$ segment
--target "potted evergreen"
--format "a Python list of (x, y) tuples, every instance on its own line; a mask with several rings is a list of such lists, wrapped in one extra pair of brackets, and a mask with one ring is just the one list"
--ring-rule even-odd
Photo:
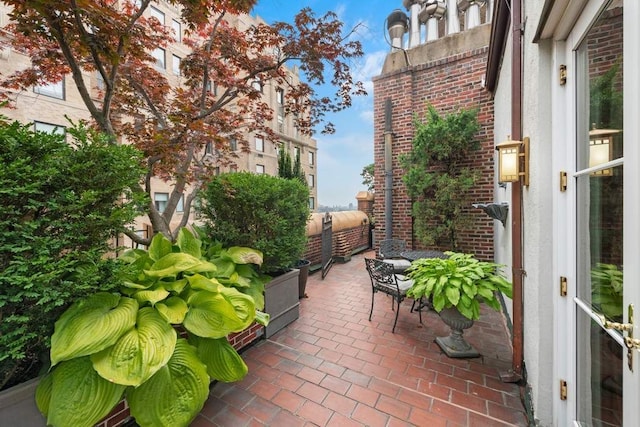
[(451, 328), (451, 334), (447, 337), (437, 337), (436, 342), (449, 357), (476, 357), (480, 354), (465, 341), (462, 335), (464, 329), (470, 328), (480, 315), (480, 303), (484, 303), (495, 310), (500, 310), (501, 306), (497, 292), (512, 298), (512, 284), (503, 277), (500, 270), (501, 265), (491, 262), (477, 260), (473, 255), (453, 252), (444, 252), (449, 258), (425, 258), (414, 261), (407, 271), (407, 276), (415, 282), (406, 294), (413, 298), (430, 300), (434, 310), (439, 313), (444, 322)]
[(265, 259), (260, 271), (273, 279), (265, 285), (265, 311), (272, 317), (266, 330), (266, 337), (270, 336), (299, 317), (299, 270), (294, 268), (304, 252), (306, 245), (306, 224), (309, 216), (308, 197), (308, 187), (299, 180), (246, 172), (238, 172), (219, 175), (211, 180), (201, 192), (199, 210), (206, 232), (211, 238), (229, 246), (250, 246), (262, 252)]

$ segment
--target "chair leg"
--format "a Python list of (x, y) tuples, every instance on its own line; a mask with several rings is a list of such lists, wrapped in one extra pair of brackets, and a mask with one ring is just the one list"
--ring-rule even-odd
[(398, 298), (397, 302), (397, 306), (395, 319), (394, 324), (392, 329), (392, 333), (396, 332), (395, 331), (396, 323), (397, 325), (398, 316), (400, 309), (400, 301)]
[(371, 308), (369, 317), (369, 321), (371, 321), (373, 309), (374, 307), (374, 298), (375, 292), (372, 292), (372, 297)]
[[(418, 310), (419, 314), (419, 321), (421, 325), (422, 323), (422, 310)], [(422, 298), (420, 298), (420, 303), (422, 300)], [(414, 300), (414, 305), (416, 301), (417, 300)]]

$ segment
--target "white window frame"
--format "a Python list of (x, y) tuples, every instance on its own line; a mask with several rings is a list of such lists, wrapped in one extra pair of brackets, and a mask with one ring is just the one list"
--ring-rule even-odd
[(265, 172), (265, 166), (261, 164), (256, 164), (256, 173), (260, 174), (264, 174)]
[(34, 121), (34, 131), (52, 134), (66, 135), (66, 127), (64, 126), (49, 123), (38, 121)]
[(182, 35), (181, 22), (175, 19), (172, 19), (172, 21), (171, 26), (174, 33), (174, 39), (176, 43), (181, 43), (182, 41)]
[(315, 176), (312, 174), (308, 174), (308, 184), (310, 188), (316, 187), (315, 186)]
[(165, 210), (167, 206), (169, 198), (169, 193), (161, 192), (155, 192), (154, 195), (154, 202), (155, 208), (159, 211), (157, 212), (163, 213)]
[(309, 206), (310, 210), (314, 210), (315, 208), (315, 198), (313, 197), (309, 197)]
[(264, 152), (265, 151), (264, 146), (264, 137), (260, 136), (255, 136), (255, 147), (256, 151), (260, 152)]
[(180, 67), (181, 63), (181, 58), (178, 56), (174, 54), (173, 56), (172, 54), (172, 70), (174, 75), (179, 76), (181, 75), (181, 71)]
[(54, 83), (50, 83), (42, 85), (34, 85), (33, 91), (38, 94), (53, 98), (64, 100), (65, 98), (65, 80), (64, 78), (58, 82)]
[(150, 17), (156, 18), (162, 25), (165, 25), (166, 21), (165, 20), (165, 13), (153, 6), (150, 6), (149, 9)]
[(161, 48), (157, 48), (153, 50), (151, 54), (155, 60), (155, 67), (159, 69), (166, 70), (166, 53), (165, 49)]
[(315, 164), (315, 152), (311, 151), (309, 151), (308, 154), (308, 161), (310, 166), (314, 166)]

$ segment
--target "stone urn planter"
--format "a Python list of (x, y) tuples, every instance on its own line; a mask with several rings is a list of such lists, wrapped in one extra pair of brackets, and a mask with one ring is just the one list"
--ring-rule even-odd
[(451, 328), (451, 332), (449, 336), (445, 337), (437, 337), (435, 341), (448, 357), (457, 358), (471, 358), (480, 356), (479, 352), (463, 338), (463, 331), (473, 326), (474, 321), (463, 316), (455, 307), (442, 309), (439, 314), (444, 323)]
[(39, 381), (39, 377), (0, 392), (0, 425), (16, 427), (42, 427), (46, 426), (46, 420), (37, 408), (35, 401), (35, 390)]
[(293, 269), (285, 273), (275, 277), (265, 285), (265, 312), (270, 315), (270, 319), (269, 323), (265, 328), (265, 336), (267, 339), (299, 317), (299, 278), (300, 270)]

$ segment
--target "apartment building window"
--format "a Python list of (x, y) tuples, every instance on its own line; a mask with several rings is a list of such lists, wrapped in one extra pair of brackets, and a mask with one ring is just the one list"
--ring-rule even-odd
[(168, 202), (168, 197), (169, 197), (168, 193), (154, 193), (154, 200), (155, 208), (159, 211), (157, 212), (163, 213), (165, 210), (167, 206)]
[(276, 91), (277, 111), (278, 131), (283, 132), (284, 130), (284, 90), (279, 87)]
[(313, 166), (315, 163), (315, 153), (311, 151), (309, 151), (308, 154), (308, 161), (310, 166)]
[(256, 164), (256, 173), (260, 174), (264, 174), (265, 172), (265, 166), (260, 164)]
[(313, 188), (315, 185), (315, 178), (313, 174), (309, 174), (308, 177), (308, 183), (309, 187)]
[(181, 75), (180, 65), (181, 63), (181, 58), (175, 55), (172, 55), (172, 66), (173, 74), (178, 76)]
[(181, 23), (173, 18), (171, 26), (175, 36), (175, 40), (178, 44), (182, 42), (182, 36)]
[(35, 93), (55, 98), (65, 100), (65, 91), (64, 78), (60, 82), (54, 83), (50, 83), (43, 85), (38, 85), (34, 86), (34, 91)]
[(309, 208), (312, 210), (316, 209), (315, 208), (315, 199), (314, 197), (310, 197), (309, 200)]
[(212, 94), (215, 96), (217, 96), (217, 85), (216, 83), (211, 81), (212, 80), (208, 80), (207, 85), (207, 90)]
[(96, 81), (96, 88), (99, 90), (104, 90), (105, 88), (105, 83), (103, 78), (99, 71), (95, 71)]
[(256, 151), (263, 152), (264, 152), (264, 141), (263, 137), (259, 136), (256, 136), (255, 139), (255, 147)]
[(152, 53), (153, 58), (156, 60), (155, 66), (162, 69), (166, 69), (166, 61), (165, 50), (161, 48), (156, 48)]
[(150, 6), (150, 11), (151, 17), (155, 18), (163, 25), (165, 25), (165, 15), (163, 12), (156, 8), (152, 6)]
[(213, 155), (213, 144), (210, 142), (208, 142), (205, 147), (205, 155)]
[(237, 142), (236, 138), (231, 138), (229, 141), (229, 146), (231, 151), (238, 151)]
[(184, 213), (184, 195), (181, 195), (176, 207), (176, 212), (182, 213), (183, 211)]
[(260, 80), (255, 80), (252, 82), (252, 86), (253, 88), (261, 93), (263, 93), (263, 86)]
[(34, 124), (34, 129), (36, 132), (40, 132), (52, 134), (56, 134), (65, 135), (66, 131), (65, 126), (62, 126), (43, 122), (35, 121)]
[(293, 159), (294, 161), (299, 158), (300, 158), (300, 147), (296, 146), (295, 148), (294, 146), (294, 155)]

